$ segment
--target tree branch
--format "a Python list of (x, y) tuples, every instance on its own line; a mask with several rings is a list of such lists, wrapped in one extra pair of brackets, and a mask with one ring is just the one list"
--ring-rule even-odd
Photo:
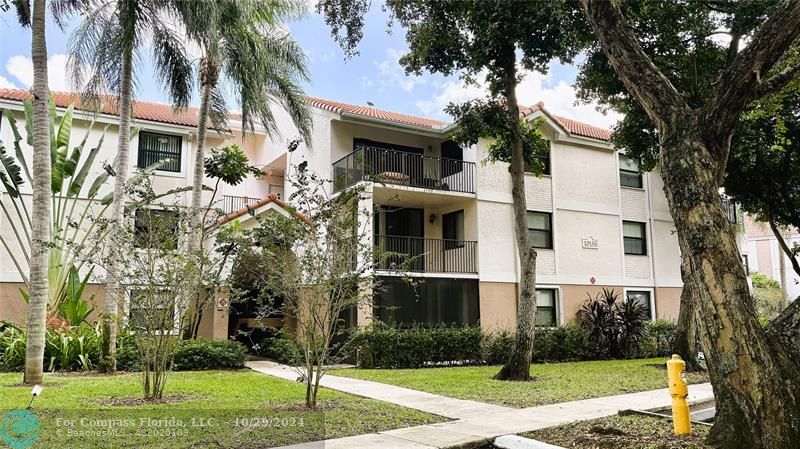
[(800, 63), (789, 66), (765, 81), (758, 86), (756, 93), (757, 98), (773, 94), (779, 91), (789, 83), (800, 75)]
[[(761, 25), (746, 48), (737, 55), (729, 66), (722, 72), (716, 85), (716, 91), (705, 108), (702, 117), (704, 123), (713, 123), (717, 125), (706, 127), (706, 142), (726, 142), (733, 130), (741, 113), (750, 102), (758, 98), (759, 87), (762, 83), (762, 77), (766, 75), (781, 58), (800, 33), (800, 1), (792, 0), (785, 0), (782, 6)], [(727, 152), (727, 146), (723, 146), (718, 149)]]
[(678, 91), (666, 77), (653, 63), (640, 46), (631, 26), (624, 17), (620, 8), (616, 2), (605, 0), (581, 0), (585, 14), (599, 40), (610, 62), (630, 94), (636, 98), (656, 126), (661, 129), (688, 110), (688, 106)]
[(800, 276), (800, 262), (798, 262), (797, 258), (789, 247), (779, 230), (777, 226), (772, 218), (768, 220), (770, 227), (777, 240), (779, 245), (783, 251), (790, 260), (794, 271)]

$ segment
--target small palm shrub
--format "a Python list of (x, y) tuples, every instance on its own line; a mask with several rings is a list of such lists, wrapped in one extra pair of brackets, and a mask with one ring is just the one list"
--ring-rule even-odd
[(580, 324), (586, 331), (589, 339), (597, 343), (606, 356), (613, 357), (622, 357), (629, 356), (638, 349), (638, 345), (644, 336), (648, 319), (644, 307), (638, 303), (620, 300), (621, 295), (613, 289), (604, 289), (593, 298), (587, 294), (588, 298), (577, 313)]

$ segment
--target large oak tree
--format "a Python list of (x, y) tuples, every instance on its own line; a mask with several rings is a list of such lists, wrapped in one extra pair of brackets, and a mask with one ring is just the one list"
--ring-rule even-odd
[[(719, 199), (719, 188), (728, 162), (733, 134), (742, 113), (752, 102), (778, 91), (800, 73), (800, 64), (785, 62), (800, 33), (800, 1), (787, 1), (763, 11), (765, 18), (752, 14), (752, 10), (724, 11), (732, 2), (683, 2), (679, 4), (698, 10), (694, 15), (678, 14), (671, 18), (660, 17), (654, 21), (712, 18), (733, 14), (731, 34), (732, 38), (723, 56), (716, 65), (698, 66), (698, 70), (712, 70), (713, 78), (698, 77), (694, 84), (683, 85), (669, 76), (684, 68), (663, 64), (658, 55), (648, 54), (654, 45), (664, 42), (634, 27), (650, 18), (647, 4), (657, 9), (662, 2), (612, 2), (601, 0), (581, 0), (581, 4), (603, 53), (630, 97), (644, 114), (640, 116), (641, 129), (653, 129), (652, 138), (658, 150), (654, 160), (660, 167), (684, 262), (684, 282), (694, 288), (694, 319), (707, 360), (717, 403), (717, 421), (709, 437), (710, 443), (727, 448), (793, 448), (800, 439), (800, 354), (797, 341), (800, 324), (800, 303), (795, 303), (765, 329), (758, 324), (734, 236)], [(692, 33), (675, 33), (668, 36), (688, 53), (703, 47)], [(755, 25), (746, 46), (739, 48), (747, 29), (746, 19)], [(702, 89), (706, 93), (694, 95), (692, 89)], [(742, 22), (735, 21), (737, 13), (742, 14)], [(629, 22), (626, 12), (634, 17)]]

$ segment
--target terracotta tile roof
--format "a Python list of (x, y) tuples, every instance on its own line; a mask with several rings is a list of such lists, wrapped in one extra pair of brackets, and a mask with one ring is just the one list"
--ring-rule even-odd
[[(404, 124), (435, 129), (440, 129), (448, 125), (448, 122), (410, 115), (312, 97), (307, 97), (310, 104), (315, 107), (337, 113), (348, 113)], [(159, 103), (140, 101), (134, 101), (133, 116), (137, 119), (182, 126), (197, 127), (197, 108), (188, 108), (178, 113), (174, 113), (171, 105)], [(540, 102), (532, 106), (520, 106), (520, 116), (526, 116), (537, 111), (541, 110), (566, 129), (569, 133), (577, 135), (606, 141), (610, 138), (612, 131), (568, 118), (550, 114), (544, 107), (544, 103)], [(66, 107), (74, 100), (77, 109), (81, 109), (78, 94), (67, 92), (53, 92), (57, 107)], [(0, 99), (20, 101), (31, 96), (30, 92), (22, 89), (0, 89)], [(108, 98), (102, 104), (101, 113), (116, 115), (116, 109), (113, 105), (114, 98)]]
[(295, 210), (278, 198), (276, 194), (269, 194), (264, 198), (255, 203), (249, 205), (228, 214), (222, 217), (218, 220), (220, 224), (223, 224), (230, 221), (248, 214), (252, 211), (254, 211), (270, 203), (273, 203), (291, 213), (305, 223), (309, 224), (310, 222), (308, 218), (303, 214)]
[(372, 118), (384, 120), (410, 125), (432, 128), (441, 128), (449, 124), (446, 122), (410, 115), (382, 110), (370, 107), (355, 105), (311, 97), (308, 97), (310, 104), (315, 107), (337, 113), (350, 113)]
[[(133, 104), (133, 117), (136, 119), (190, 127), (197, 127), (197, 108), (188, 108), (176, 114), (171, 105), (159, 103), (141, 101), (135, 100)], [(89, 105), (83, 106), (77, 93), (53, 91), (53, 95), (57, 107), (67, 108), (73, 101), (77, 110), (90, 110)], [(0, 89), (0, 99), (19, 101), (32, 97), (30, 91), (19, 89)], [(114, 97), (102, 97), (100, 113), (112, 115), (118, 115)]]
[(564, 117), (550, 114), (545, 108), (543, 102), (540, 102), (530, 107), (524, 106), (520, 106), (520, 116), (524, 117), (540, 110), (555, 120), (571, 134), (587, 137), (600, 140), (608, 141), (612, 135), (612, 131), (604, 128), (594, 126), (589, 124)]

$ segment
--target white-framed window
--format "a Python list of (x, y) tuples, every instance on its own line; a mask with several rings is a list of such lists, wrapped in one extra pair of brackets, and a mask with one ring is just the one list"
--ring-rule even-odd
[(157, 170), (164, 172), (180, 173), (182, 166), (182, 137), (178, 135), (172, 135), (159, 133), (148, 131), (139, 131), (138, 139), (137, 167), (144, 168), (160, 161), (165, 161)]
[(128, 297), (128, 304), (126, 316), (129, 329), (134, 333), (140, 333), (145, 331), (151, 329), (158, 333), (166, 332), (172, 334), (178, 334), (178, 317), (179, 312), (175, 301), (163, 296), (148, 296), (148, 294), (159, 295), (159, 292), (149, 292), (144, 289), (131, 288)]
[(552, 220), (552, 214), (547, 212), (527, 211), (527, 224), (530, 247), (544, 249), (553, 249)]
[(627, 221), (623, 221), (623, 233), (624, 253), (627, 255), (647, 255), (646, 223), (641, 222)]
[(642, 188), (643, 186), (643, 178), (640, 170), (640, 166), (638, 161), (619, 152), (619, 167), (620, 185), (625, 187)]
[(536, 288), (536, 304), (537, 308), (536, 313), (536, 326), (545, 327), (555, 327), (559, 325), (559, 314), (558, 289), (554, 288)]
[(178, 211), (153, 208), (138, 208), (134, 214), (134, 246), (137, 248), (159, 248), (173, 250), (177, 248), (178, 244), (178, 227), (180, 218)]
[(651, 320), (655, 320), (655, 309), (653, 301), (653, 295), (651, 290), (645, 289), (638, 290), (636, 289), (626, 289), (625, 292), (626, 300), (639, 304), (645, 309), (646, 316)]

